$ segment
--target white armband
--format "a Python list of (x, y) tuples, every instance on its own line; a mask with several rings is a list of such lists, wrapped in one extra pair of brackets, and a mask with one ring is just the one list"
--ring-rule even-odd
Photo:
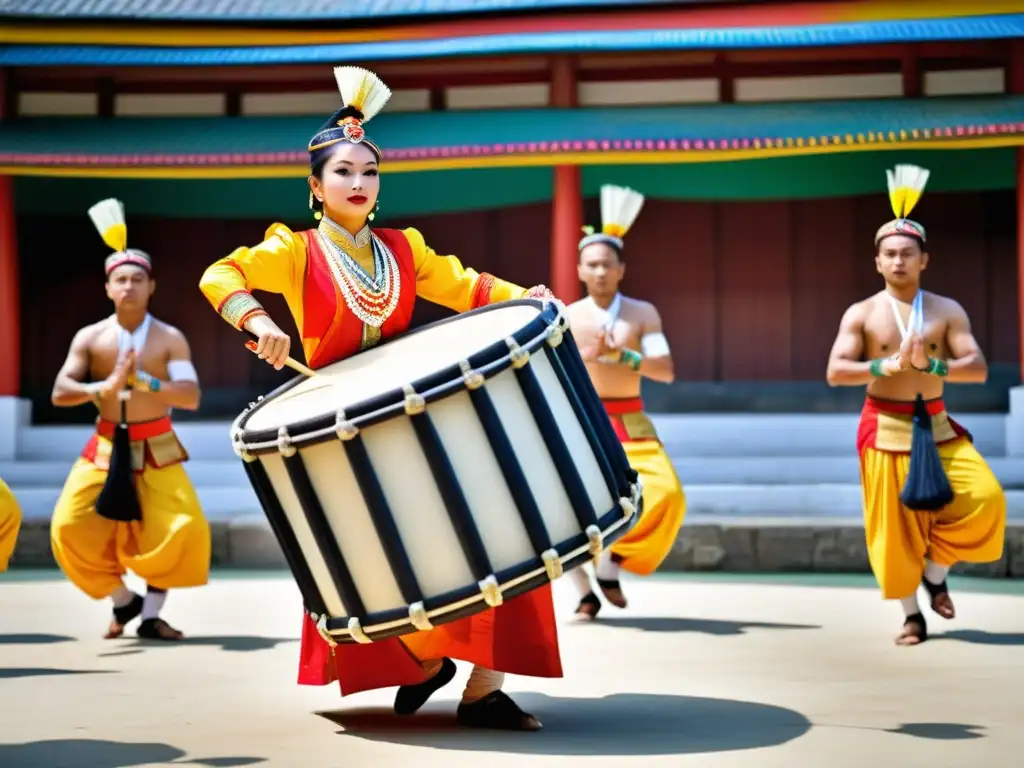
[(651, 357), (656, 358), (670, 355), (670, 351), (667, 339), (663, 332), (646, 333), (642, 338), (641, 343), (642, 352), (645, 357)]
[(185, 381), (198, 382), (198, 378), (196, 370), (191, 361), (187, 360), (173, 360), (168, 362), (168, 374), (171, 381)]

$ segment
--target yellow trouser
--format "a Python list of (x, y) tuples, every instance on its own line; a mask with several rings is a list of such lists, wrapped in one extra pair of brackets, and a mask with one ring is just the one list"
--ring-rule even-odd
[(643, 510), (640, 518), (631, 530), (610, 546), (612, 553), (618, 558), (623, 569), (638, 575), (648, 575), (654, 572), (672, 549), (685, 515), (686, 501), (683, 489), (667, 454), (658, 439), (621, 442), (631, 466), (638, 474), (643, 487)]
[(0, 572), (5, 571), (14, 550), (22, 519), (21, 511), (16, 499), (6, 484), (0, 478)]
[(95, 513), (95, 505), (108, 473), (80, 457), (73, 466), (56, 506), (51, 523), (51, 545), (56, 560), (69, 579), (85, 593), (98, 600), (109, 596), (122, 584), (121, 577), (129, 569), (153, 587), (164, 589), (199, 586), (207, 583), (211, 550), (211, 534), (196, 493), (181, 463), (158, 469), (147, 465), (142, 473), (136, 475), (136, 485), (143, 521), (126, 523), (110, 520)]
[(996, 561), (1002, 556), (1006, 517), (1006, 501), (1002, 487), (982, 457), (967, 438), (961, 437), (936, 446), (955, 496), (951, 504), (937, 513), (910, 510), (901, 504), (899, 497), (909, 469), (909, 455), (883, 452), (873, 448), (864, 448), (861, 459), (861, 474), (864, 504), (864, 524), (870, 564), (885, 599), (901, 599), (914, 593), (921, 584), (926, 557), (939, 565), (951, 566), (959, 562), (983, 563)]

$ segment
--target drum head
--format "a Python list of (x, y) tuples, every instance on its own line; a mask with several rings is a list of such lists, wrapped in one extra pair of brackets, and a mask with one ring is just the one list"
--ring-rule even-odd
[(428, 325), (347, 359), (318, 369), (318, 375), (270, 395), (254, 409), (244, 423), (244, 433), (272, 431), (335, 413), (339, 410), (349, 411), (355, 406), (449, 368), (514, 334), (538, 318), (544, 308), (541, 302), (526, 300), (493, 305)]

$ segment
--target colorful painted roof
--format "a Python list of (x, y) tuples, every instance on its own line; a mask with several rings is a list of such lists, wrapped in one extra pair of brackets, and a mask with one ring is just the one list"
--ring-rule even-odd
[(1024, 15), (1020, 0), (932, 0), (926, 3), (902, 4), (887, 0), (849, 0), (845, 2), (784, 3), (667, 8), (653, 1), (641, 9), (498, 16), (371, 27), (270, 29), (116, 24), (70, 26), (57, 24), (0, 24), (0, 39), (12, 44), (0, 47), (0, 65), (23, 66), (191, 66), (364, 62), (474, 55), (819, 46), (1011, 38), (1024, 36)]
[[(1024, 96), (767, 104), (720, 104), (629, 109), (601, 108), (382, 114), (368, 126), (370, 134), (382, 149), (390, 172), (525, 166), (704, 162), (884, 149), (990, 147), (1024, 145)], [(0, 125), (0, 173), (18, 175), (223, 178), (305, 176), (308, 172), (307, 140), (323, 121), (315, 117), (134, 119), (52, 118), (21, 119)]]
[[(0, 7), (0, 17), (47, 18), (66, 20), (152, 20), (236, 22), (349, 20), (373, 19), (393, 17), (432, 16), (520, 11), (542, 11), (550, 9), (590, 7), (630, 6), (665, 3), (669, 0), (535, 0), (260, 0), (220, 0), (214, 4), (208, 0), (6, 0)], [(743, 0), (674, 0), (679, 3), (712, 2), (739, 2)]]

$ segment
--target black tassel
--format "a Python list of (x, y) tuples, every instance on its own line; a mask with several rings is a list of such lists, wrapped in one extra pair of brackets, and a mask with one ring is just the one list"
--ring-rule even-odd
[(948, 505), (955, 497), (941, 461), (932, 430), (932, 421), (921, 395), (919, 393), (915, 402), (909, 471), (900, 498), (903, 504), (910, 509), (918, 511), (938, 511)]
[(126, 416), (126, 406), (122, 400), (122, 418), (115, 431), (112, 441), (112, 449), (107, 477), (96, 503), (96, 511), (102, 517), (120, 522), (142, 521), (142, 513), (135, 487), (132, 467), (131, 444)]

